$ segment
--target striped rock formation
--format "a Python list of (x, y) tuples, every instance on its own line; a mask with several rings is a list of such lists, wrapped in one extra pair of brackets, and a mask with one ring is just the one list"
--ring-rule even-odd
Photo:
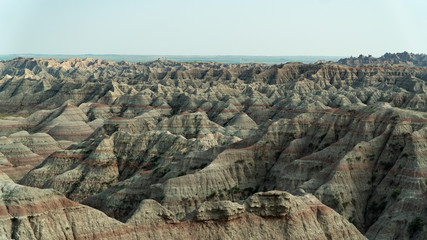
[[(246, 201), (246, 207), (237, 203), (228, 204), (223, 202), (213, 203), (208, 212), (206, 206), (198, 210), (196, 220), (179, 221), (175, 219), (171, 213), (154, 200), (145, 200), (131, 218), (125, 224), (107, 216), (98, 210), (79, 204), (68, 199), (54, 190), (42, 190), (15, 184), (4, 174), (0, 172), (0, 238), (19, 239), (148, 239), (154, 238), (159, 239), (182, 239), (201, 238), (222, 239), (226, 238), (239, 239), (258, 239), (267, 236), (278, 239), (333, 239), (365, 239), (361, 233), (350, 223), (312, 196), (297, 197), (285, 192), (276, 192), (258, 193)], [(230, 211), (236, 204), (239, 212)], [(254, 229), (265, 229), (261, 231), (254, 231)], [(201, 211), (204, 217), (200, 219)]]
[[(120, 228), (131, 225), (146, 232), (130, 227), (128, 236), (169, 238), (174, 237), (183, 229), (182, 237), (256, 239), (262, 235), (277, 239), (290, 238), (313, 239), (312, 231), (291, 233), (292, 229), (281, 228), (283, 221), (294, 220), (296, 230), (302, 218), (317, 226), (325, 223), (328, 227), (313, 227), (319, 238), (350, 238), (354, 231), (334, 233), (335, 225), (348, 230), (346, 221), (337, 222), (319, 217), (312, 220), (312, 211), (348, 220), (370, 239), (421, 239), (426, 233), (426, 177), (427, 69), (421, 64), (422, 56), (397, 55), (379, 59), (349, 59), (336, 63), (320, 63), (313, 64), (291, 63), (277, 65), (253, 64), (193, 63), (158, 61), (143, 63), (114, 62), (94, 59), (42, 60), (20, 58), (0, 63), (0, 169), (21, 185), (57, 190), (71, 201), (97, 209), (107, 215), (109, 220)], [(307, 215), (280, 205), (288, 197), (274, 191), (285, 191), (300, 195), (309, 208), (302, 207)], [(261, 203), (271, 198), (278, 201), (266, 209)], [(155, 224), (166, 224), (170, 230), (162, 232)], [(259, 192), (273, 191), (270, 195), (259, 196)], [(243, 223), (243, 230), (236, 229)]]

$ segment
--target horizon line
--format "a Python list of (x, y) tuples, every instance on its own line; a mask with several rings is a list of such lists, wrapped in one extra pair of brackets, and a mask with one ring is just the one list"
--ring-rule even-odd
[(0, 56), (27, 55), (31, 55), (60, 56), (209, 56), (211, 57), (224, 56), (228, 57), (229, 56), (256, 57), (350, 57), (363, 55), (361, 56), (368, 56), (379, 57), (384, 55), (388, 53), (395, 54), (404, 53), (406, 52), (412, 54), (419, 54), (421, 55), (426, 53), (417, 53), (405, 51), (401, 52), (386, 52), (380, 55), (368, 54), (364, 54), (362, 53), (354, 55), (350, 54), (351, 55), (308, 55), (304, 54), (300, 55), (265, 55), (253, 54), (255, 55), (247, 54), (128, 54), (106, 53), (74, 53), (70, 54), (64, 53), (5, 53), (7, 54), (0, 53)]
[(106, 53), (98, 54), (91, 53), (77, 54), (69, 54), (57, 53), (53, 54), (37, 53), (17, 53), (1, 54), (0, 52), (0, 56), (21, 55), (36, 55), (57, 56), (77, 56), (81, 55), (108, 56), (238, 56), (259, 57), (313, 57), (318, 57), (316, 56), (325, 57), (344, 57), (349, 55), (257, 55), (235, 54), (110, 54)]

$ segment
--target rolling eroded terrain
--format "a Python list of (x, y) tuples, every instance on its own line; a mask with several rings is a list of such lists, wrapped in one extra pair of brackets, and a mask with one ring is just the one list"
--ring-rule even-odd
[(422, 239), (427, 233), (426, 228), (419, 220), (426, 222), (427, 132), (427, 73), (422, 56), (402, 53), (377, 59), (366, 57), (343, 59), (338, 63), (324, 62), (313, 64), (291, 63), (276, 65), (255, 64), (191, 63), (164, 61), (141, 63), (113, 62), (93, 59), (41, 60), (20, 58), (0, 62), (0, 236), (8, 238), (50, 239), (91, 239), (95, 238), (164, 239), (177, 238), (248, 239)]

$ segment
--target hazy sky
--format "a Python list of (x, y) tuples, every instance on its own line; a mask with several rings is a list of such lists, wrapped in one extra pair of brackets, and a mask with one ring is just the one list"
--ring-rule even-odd
[(386, 52), (397, 52), (406, 51), (427, 54), (427, 0), (256, 0), (116, 0), (0, 0), (0, 54), (25, 53), (64, 54), (127, 54), (228, 55), (304, 55), (343, 56), (363, 54), (381, 55)]

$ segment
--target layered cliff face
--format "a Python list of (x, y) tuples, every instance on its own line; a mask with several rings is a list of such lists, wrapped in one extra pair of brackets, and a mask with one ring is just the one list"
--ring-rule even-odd
[[(140, 239), (156, 236), (160, 239), (175, 238), (179, 229), (185, 229), (182, 237), (253, 239), (268, 236), (275, 239), (314, 239), (361, 238), (359, 231), (370, 239), (421, 239), (426, 232), (423, 222), (427, 222), (425, 208), (427, 149), (427, 69), (402, 65), (351, 67), (332, 63), (306, 64), (293, 63), (271, 66), (259, 64), (181, 63), (166, 61), (143, 63), (112, 62), (92, 59), (50, 60), (17, 59), (0, 63), (0, 136), (0, 169), (19, 184), (58, 191), (40, 190), (11, 183), (16, 189), (29, 189), (45, 194), (52, 194), (87, 211), (91, 211), (114, 232)], [(104, 231), (93, 224), (76, 235)], [(8, 234), (19, 234), (18, 227), (12, 227)], [(162, 230), (155, 224), (166, 224), (168, 230)], [(35, 238), (42, 238), (47, 233), (34, 233)], [(59, 213), (47, 213), (53, 219)], [(301, 195), (296, 197), (285, 192)]]
[(98, 210), (73, 202), (54, 190), (43, 190), (24, 186), (13, 183), (6, 175), (0, 172), (0, 238), (15, 239), (150, 239), (188, 239), (199, 238), (222, 239), (259, 239), (267, 236), (278, 239), (329, 239), (334, 238), (365, 239), (352, 224), (310, 195), (297, 197), (285, 192), (276, 192), (258, 193), (241, 204), (229, 202), (212, 202), (206, 203), (185, 221), (177, 221), (172, 213), (154, 200), (143, 200), (139, 207), (125, 223), (120, 222), (107, 216)]
[(3, 157), (3, 160), (0, 164), (0, 169), (6, 173), (15, 181), (20, 180), (25, 174), (43, 161), (47, 156), (63, 147), (48, 134), (44, 133), (40, 133), (30, 134), (25, 131), (20, 131), (5, 137), (6, 136), (0, 137), (0, 158)]

